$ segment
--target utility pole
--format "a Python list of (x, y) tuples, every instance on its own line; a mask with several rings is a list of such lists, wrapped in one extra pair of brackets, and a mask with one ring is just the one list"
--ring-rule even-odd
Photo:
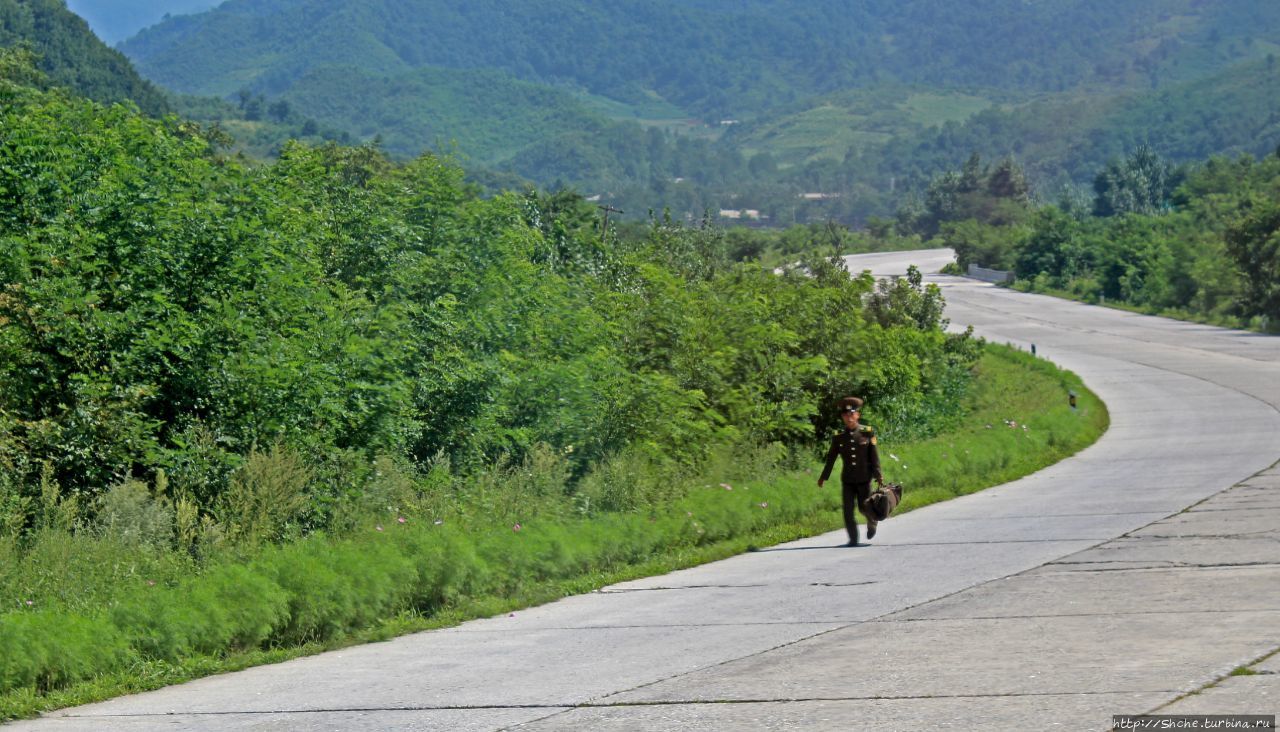
[(596, 207), (602, 211), (601, 243), (604, 244), (606, 240), (608, 230), (609, 216), (610, 213), (616, 213), (621, 214), (625, 212), (610, 205), (605, 204)]

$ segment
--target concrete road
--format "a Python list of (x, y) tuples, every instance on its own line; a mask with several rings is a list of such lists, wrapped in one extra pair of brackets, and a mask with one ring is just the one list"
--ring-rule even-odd
[[(632, 582), (522, 612), (68, 710), (13, 727), (25, 730), (355, 730), (1108, 729), (1113, 713), (1280, 713), (1280, 576), (1280, 340), (1022, 294), (961, 278), (932, 276), (945, 290), (953, 325), (972, 324), (983, 337), (1028, 348), (1080, 374), (1111, 408), (1112, 427), (1101, 441), (1078, 455), (1025, 479), (890, 519), (870, 548), (845, 549), (840, 534), (828, 534), (661, 577)], [(851, 268), (901, 274), (910, 261), (936, 273), (948, 251), (850, 257)]]

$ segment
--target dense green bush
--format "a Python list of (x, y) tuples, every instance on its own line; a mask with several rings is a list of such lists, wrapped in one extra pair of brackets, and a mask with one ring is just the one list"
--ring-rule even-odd
[[(1126, 158), (1113, 161), (1098, 176), (1093, 214), (1064, 203), (1033, 208), (1023, 219), (1003, 223), (973, 218), (943, 222), (934, 243), (955, 248), (959, 263), (1015, 271), (1020, 288), (1062, 293), (1088, 301), (1123, 304), (1150, 312), (1260, 329), (1274, 329), (1280, 321), (1280, 303), (1275, 284), (1280, 278), (1280, 254), (1275, 243), (1280, 226), (1275, 202), (1280, 199), (1280, 156), (1213, 158), (1200, 164), (1174, 169), (1144, 147)], [(960, 179), (954, 172), (947, 180)]]
[(884, 406), (883, 427), (932, 427), (920, 404), (961, 385), (973, 350), (941, 332), (939, 321), (893, 314), (931, 296), (917, 282), (867, 311), (874, 283), (817, 257), (785, 277), (757, 265), (733, 263), (722, 231), (660, 219), (633, 238), (601, 237), (582, 199), (531, 195), (480, 199), (451, 162), (430, 156), (397, 166), (371, 148), (288, 146), (275, 164), (251, 168), (215, 155), (197, 127), (176, 120), (150, 121), (123, 107), (109, 108), (5, 82), (0, 117), (0, 316), (7, 325), (0, 334), (0, 457), (13, 471), (4, 504), (9, 515), (35, 496), (45, 472), (67, 492), (92, 498), (80, 507), (90, 515), (109, 486), (166, 475), (168, 500), (216, 520), (231, 543), (278, 540), (328, 526), (366, 489), (372, 461), (383, 454), (421, 471), (444, 457), (459, 475), (501, 459), (517, 466), (541, 443), (564, 455), (570, 475), (582, 477), (598, 462), (629, 450), (688, 466), (706, 457), (708, 444), (737, 441), (812, 444), (816, 423), (838, 396), (857, 392)]
[(128, 657), (129, 647), (126, 637), (109, 622), (101, 618), (87, 618), (49, 610), (28, 611), (0, 614), (0, 682), (5, 690), (29, 686), (47, 690), (120, 667)]

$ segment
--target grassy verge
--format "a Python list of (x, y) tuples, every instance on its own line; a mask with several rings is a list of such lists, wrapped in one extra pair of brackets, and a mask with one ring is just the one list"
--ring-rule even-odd
[[(671, 571), (839, 527), (838, 490), (816, 488), (816, 461), (806, 470), (752, 470), (747, 474), (724, 467), (706, 476), (679, 501), (635, 512), (578, 518), (554, 516), (483, 529), (407, 519), (379, 523), (342, 537), (315, 535), (241, 561), (228, 561), (178, 583), (142, 583), (97, 612), (50, 607), (0, 613), (0, 718), (7, 719), (157, 687), (199, 677), (514, 610), (632, 578)], [(905, 511), (1019, 477), (1064, 458), (1096, 440), (1108, 425), (1105, 407), (1072, 375), (1012, 349), (990, 346), (980, 362), (964, 428), (910, 444), (881, 445), (886, 477), (906, 484)], [(1068, 390), (1079, 394), (1077, 411), (1067, 405)]]

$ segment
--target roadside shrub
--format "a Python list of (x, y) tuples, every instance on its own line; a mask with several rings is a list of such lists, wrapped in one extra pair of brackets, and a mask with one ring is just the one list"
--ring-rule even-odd
[(131, 478), (111, 487), (100, 497), (94, 524), (95, 530), (99, 536), (108, 537), (127, 545), (134, 544), (157, 548), (168, 548), (172, 543), (174, 536), (175, 518), (172, 506), (165, 496), (153, 497), (146, 484)]
[(149, 586), (143, 589), (139, 597), (111, 608), (110, 620), (128, 640), (130, 645), (143, 657), (177, 662), (195, 653), (213, 653), (258, 647), (286, 620), (287, 598), (282, 588), (244, 566), (225, 565), (215, 568), (198, 579), (176, 587)]
[(394, 608), (405, 608), (418, 586), (418, 575), (413, 561), (388, 540), (330, 543), (318, 537), (272, 551), (255, 564), (258, 569), (284, 590), (288, 599), (287, 620), (272, 638), (278, 643), (299, 643), (329, 639), (349, 630), (368, 624)]
[(252, 547), (270, 541), (280, 541), (290, 534), (290, 530), (296, 528), (296, 521), (307, 507), (306, 489), (311, 478), (311, 472), (297, 453), (277, 444), (267, 452), (252, 450), (246, 458), (243, 465), (232, 475), (228, 489), (222, 496), (217, 513), (220, 522), (226, 529), (229, 539), (234, 543)]
[(0, 690), (33, 685), (41, 690), (48, 690), (122, 666), (128, 657), (128, 646), (123, 636), (109, 623), (102, 619), (85, 617), (52, 610), (35, 610), (0, 615)]
[(419, 611), (428, 612), (467, 595), (474, 594), (483, 584), (485, 574), (479, 563), (474, 544), (466, 534), (453, 526), (433, 525), (429, 527), (415, 527), (401, 536), (400, 541), (407, 558), (417, 573), (417, 579), (409, 599), (411, 606)]
[(32, 532), (21, 544), (16, 561), (10, 572), (0, 571), (0, 596), (18, 596), (36, 601), (42, 607), (58, 606), (72, 611), (86, 613), (110, 603), (115, 598), (126, 597), (138, 587), (145, 587), (147, 582), (165, 583), (189, 576), (194, 568), (190, 557), (173, 552), (157, 550), (137, 543), (124, 543), (108, 536), (99, 536), (93, 531), (73, 532), (58, 528), (42, 528)]
[(680, 468), (677, 464), (655, 457), (648, 451), (633, 447), (595, 463), (575, 487), (573, 499), (579, 512), (588, 515), (611, 512), (628, 512), (668, 503), (681, 497), (684, 489)]

